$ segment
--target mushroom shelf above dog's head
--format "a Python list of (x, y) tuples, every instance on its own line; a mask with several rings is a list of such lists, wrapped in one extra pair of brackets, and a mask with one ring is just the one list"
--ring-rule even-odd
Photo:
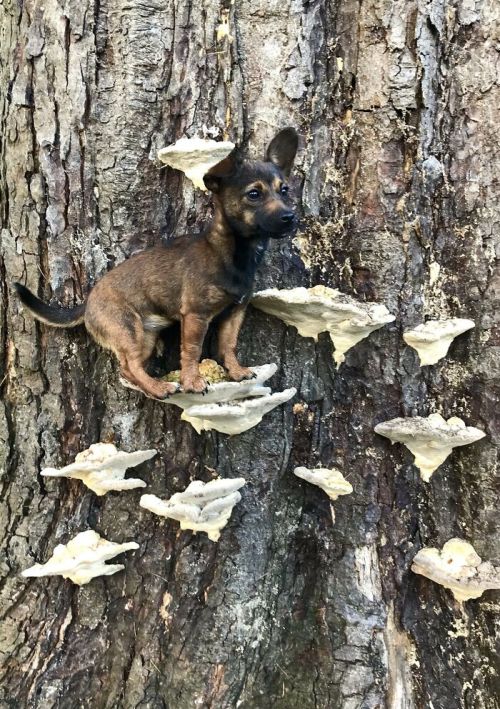
[(222, 142), (194, 137), (190, 138), (185, 137), (180, 139), (175, 143), (158, 151), (157, 156), (161, 162), (175, 169), (182, 171), (193, 182), (194, 186), (205, 191), (207, 189), (203, 180), (204, 176), (216, 165), (226, 158), (236, 146), (230, 142)]

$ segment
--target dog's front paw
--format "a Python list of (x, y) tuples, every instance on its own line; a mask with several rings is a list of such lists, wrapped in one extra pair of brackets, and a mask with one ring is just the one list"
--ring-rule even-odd
[(182, 388), (185, 393), (199, 393), (203, 394), (207, 392), (208, 386), (206, 380), (200, 376), (194, 376), (192, 377), (181, 377), (181, 382)]
[(233, 381), (239, 382), (244, 380), (248, 380), (256, 377), (256, 374), (250, 368), (241, 366), (234, 366), (226, 369), (230, 379)]

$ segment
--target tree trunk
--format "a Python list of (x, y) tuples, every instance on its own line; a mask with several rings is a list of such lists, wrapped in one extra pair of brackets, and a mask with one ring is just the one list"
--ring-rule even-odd
[[(2, 261), (0, 459), (2, 491), (2, 707), (334, 708), (343, 709), (382, 707), (499, 707), (498, 640), (495, 629), (499, 592), (491, 592), (460, 607), (448, 591), (408, 570), (420, 546), (439, 546), (455, 535), (469, 540), (482, 558), (499, 562), (498, 473), (495, 466), (500, 433), (495, 415), (499, 391), (498, 272), (494, 273), (494, 231), (498, 224), (498, 88), (493, 0), (365, 0), (257, 1), (126, 0), (4, 0), (0, 4)], [(179, 410), (121, 387), (115, 360), (93, 343), (82, 328), (60, 332), (35, 323), (12, 293), (12, 281), (22, 281), (46, 299), (69, 305), (80, 302), (100, 275), (130, 254), (182, 230), (198, 230), (209, 215), (210, 200), (175, 171), (159, 167), (149, 156), (179, 137), (215, 130), (260, 157), (273, 133), (289, 124), (298, 127), (303, 139), (293, 182), (304, 219), (298, 243), (274, 245), (259, 273), (257, 288), (326, 284), (359, 298), (384, 303), (398, 319), (355, 346), (336, 370), (328, 337), (316, 343), (260, 311), (250, 310), (239, 341), (244, 364), (279, 363), (273, 388), (298, 387), (296, 399), (266, 416), (259, 426), (232, 438), (212, 432), (199, 435), (179, 417)], [(248, 483), (218, 544), (139, 508), (140, 490), (97, 497), (80, 483), (39, 477), (42, 467), (69, 463), (79, 451), (98, 441), (113, 441), (125, 450), (157, 447), (156, 462), (139, 469), (151, 492), (165, 499), (195, 478), (244, 476)], [(432, 413), (459, 416), (488, 434), (479, 444), (456, 450), (425, 485), (406, 450), (374, 434), (374, 424), (396, 416)], [(60, 577), (24, 580), (19, 571), (50, 556), (54, 547), (89, 527), (116, 542), (136, 540), (141, 549), (124, 557), (125, 571), (78, 587)], [(420, 369), (415, 352), (404, 345), (401, 332), (429, 317), (453, 316), (474, 318), (477, 328), (455, 341), (446, 360)], [(353, 485), (354, 493), (335, 502), (335, 525), (326, 494), (292, 475), (294, 465), (339, 467)], [(178, 334), (166, 335), (169, 369), (178, 361)]]

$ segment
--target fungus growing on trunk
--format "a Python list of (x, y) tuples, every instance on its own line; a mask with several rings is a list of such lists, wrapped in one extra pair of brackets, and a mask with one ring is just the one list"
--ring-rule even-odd
[(186, 408), (181, 415), (182, 419), (189, 422), (199, 434), (203, 430), (215, 430), (230, 435), (235, 435), (243, 432), (257, 425), (262, 420), (263, 416), (278, 406), (286, 402), (296, 394), (296, 388), (290, 388), (280, 392), (268, 393), (250, 398), (234, 400), (227, 402), (202, 404)]
[(231, 515), (233, 507), (242, 499), (238, 490), (247, 482), (242, 478), (213, 480), (207, 483), (197, 480), (191, 482), (183, 492), (176, 493), (168, 500), (164, 501), (154, 495), (142, 495), (140, 502), (141, 506), (158, 515), (179, 521), (181, 530), (187, 529), (195, 532), (205, 532), (212, 541), (218, 541), (221, 529), (225, 527)]
[(120, 544), (108, 541), (93, 530), (89, 530), (78, 534), (65, 545), (60, 544), (55, 547), (52, 557), (44, 564), (36, 564), (22, 572), (23, 577), (36, 577), (60, 575), (78, 585), (84, 585), (97, 576), (112, 575), (124, 568), (123, 564), (105, 564), (106, 561), (126, 551), (138, 549), (139, 545), (133, 541)]
[(337, 364), (341, 364), (345, 359), (345, 353), (372, 332), (395, 320), (394, 316), (382, 304), (358, 302), (353, 298), (338, 291), (324, 286), (317, 286), (308, 289), (301, 287), (285, 290), (269, 289), (255, 293), (251, 302), (253, 306), (279, 318), (289, 325), (296, 327), (300, 335), (317, 340), (319, 333), (328, 332), (335, 348), (334, 359)]
[(445, 543), (441, 551), (434, 547), (427, 547), (420, 550), (414, 558), (411, 568), (413, 572), (422, 575), (451, 590), (456, 600), (460, 602), (479, 597), (488, 589), (500, 589), (500, 567), (495, 567), (489, 562), (483, 562), (470, 543), (458, 538), (454, 538)]
[(411, 330), (404, 332), (403, 338), (407, 344), (417, 351), (420, 361), (420, 366), (430, 365), (434, 364), (446, 355), (451, 344), (455, 337), (473, 328), (475, 325), (474, 321), (468, 319), (454, 318), (443, 320), (430, 320), (422, 324)]
[(80, 480), (100, 497), (110, 491), (121, 491), (147, 486), (142, 479), (124, 479), (127, 468), (134, 467), (155, 456), (157, 452), (155, 449), (136, 451), (129, 453), (120, 451), (111, 443), (97, 443), (92, 445), (87, 449), (77, 454), (74, 462), (60, 469), (50, 468), (43, 469), (40, 475), (50, 477), (59, 477), (72, 478)]
[(297, 476), (316, 486), (321, 487), (332, 500), (336, 500), (339, 496), (350, 494), (354, 491), (352, 485), (347, 481), (339, 470), (334, 468), (330, 469), (321, 468), (311, 469), (304, 467), (296, 467), (293, 472)]
[(422, 479), (428, 483), (432, 474), (446, 459), (455, 447), (467, 445), (483, 438), (487, 434), (476, 428), (466, 426), (462, 419), (455, 417), (445, 420), (439, 413), (434, 413), (426, 417), (397, 418), (380, 423), (374, 428), (375, 432), (390, 439), (393, 443), (398, 442), (403, 443), (415, 456), (414, 464), (420, 471)]
[(185, 173), (195, 186), (205, 191), (206, 189), (203, 178), (206, 173), (230, 154), (235, 147), (233, 143), (226, 141), (222, 142), (206, 139), (185, 137), (178, 140), (173, 144), (159, 150), (157, 156), (161, 162)]

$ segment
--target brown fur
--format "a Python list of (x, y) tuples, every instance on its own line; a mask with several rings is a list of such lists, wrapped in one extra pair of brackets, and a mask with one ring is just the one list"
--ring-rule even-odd
[[(181, 321), (181, 383), (184, 391), (203, 392), (207, 384), (200, 375), (198, 366), (205, 335), (211, 319), (228, 310), (220, 326), (218, 342), (219, 355), (232, 380), (239, 381), (252, 376), (251, 370), (240, 365), (236, 356), (237, 337), (244, 318), (246, 303), (250, 297), (255, 273), (270, 238), (286, 237), (293, 227), (294, 219), (283, 184), (291, 169), (297, 146), (297, 135), (293, 129), (285, 129), (270, 143), (265, 162), (239, 162), (233, 154), (204, 176), (207, 187), (214, 192), (216, 209), (213, 221), (205, 234), (195, 238), (184, 237), (168, 245), (158, 246), (131, 257), (105, 275), (90, 292), (85, 308), (84, 319), (86, 328), (98, 343), (116, 353), (124, 378), (148, 395), (162, 399), (174, 392), (175, 385), (150, 377), (143, 367), (154, 350), (159, 331), (175, 321)], [(61, 327), (68, 327), (82, 322), (82, 305), (72, 318), (73, 311), (63, 311), (44, 304), (22, 286), (17, 288), (24, 304), (43, 322)], [(255, 199), (253, 190), (258, 190), (259, 198)]]

